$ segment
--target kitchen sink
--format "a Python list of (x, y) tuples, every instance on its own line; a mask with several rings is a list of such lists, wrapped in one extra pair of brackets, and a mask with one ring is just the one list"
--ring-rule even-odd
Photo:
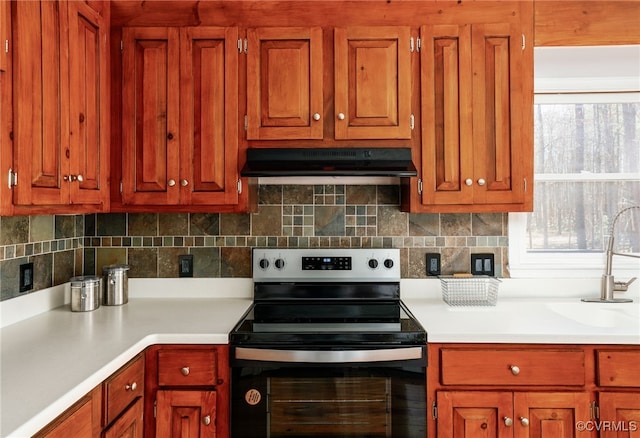
[(584, 325), (590, 326), (601, 327), (640, 328), (640, 307), (637, 302), (631, 303), (587, 303), (586, 302), (569, 302), (547, 303), (547, 307), (552, 311), (559, 315)]

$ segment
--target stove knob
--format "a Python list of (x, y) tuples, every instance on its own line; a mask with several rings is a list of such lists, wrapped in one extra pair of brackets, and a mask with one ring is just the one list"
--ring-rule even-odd
[(376, 269), (378, 266), (378, 261), (375, 259), (370, 259), (368, 262), (368, 266), (372, 269)]
[(285, 262), (284, 260), (279, 258), (280, 259), (276, 259), (274, 263), (276, 268), (279, 269), (280, 269), (284, 268), (285, 264)]
[(266, 270), (269, 266), (269, 260), (264, 258), (259, 261), (259, 267), (264, 270)]
[(384, 266), (389, 269), (391, 269), (394, 265), (394, 261), (391, 259), (386, 259), (384, 262)]

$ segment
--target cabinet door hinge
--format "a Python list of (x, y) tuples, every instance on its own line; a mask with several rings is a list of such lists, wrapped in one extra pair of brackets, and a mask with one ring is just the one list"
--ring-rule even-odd
[(522, 34), (522, 42), (521, 49), (524, 50), (525, 50), (526, 44), (526, 38), (524, 34)]
[(590, 415), (592, 420), (598, 420), (599, 418), (599, 409), (598, 405), (596, 401), (592, 401), (590, 404), (589, 411), (590, 409)]
[(119, 189), (121, 194), (123, 193), (123, 181), (121, 180), (119, 185)]
[(245, 114), (244, 117), (244, 130), (247, 131), (248, 129), (248, 115)]
[(414, 51), (414, 38), (412, 37), (410, 37), (410, 46), (409, 48), (411, 53), (415, 52)]
[(153, 411), (153, 415), (155, 419), (157, 416), (157, 400), (154, 400)]
[(12, 168), (9, 168), (8, 172), (8, 176), (7, 180), (9, 189), (12, 189), (13, 186), (17, 186), (18, 182), (18, 177), (17, 172), (13, 172)]
[(432, 407), (432, 419), (436, 420), (438, 417), (438, 411), (437, 407), (436, 402), (433, 402)]
[(526, 194), (528, 190), (527, 183), (527, 178), (524, 178), (524, 191)]
[(419, 52), (420, 52), (421, 48), (421, 39), (422, 38), (418, 37), (416, 39), (416, 51)]
[(238, 38), (237, 43), (238, 52), (241, 53), (243, 52), (243, 46), (242, 39), (239, 39)]
[(248, 53), (248, 40), (245, 38), (243, 41), (243, 50), (241, 50), (241, 54), (243, 51), (245, 55), (246, 54)]
[(423, 183), (422, 179), (418, 179), (418, 194), (421, 195), (422, 195), (423, 189)]
[(123, 40), (121, 40), (120, 43), (120, 49), (122, 53), (124, 51), (124, 47)]
[(240, 194), (242, 193), (242, 182), (239, 178), (237, 181), (237, 193)]
[(4, 47), (5, 45), (5, 53), (9, 54), (9, 41), (7, 38), (5, 41)]
[(410, 117), (410, 129), (413, 130), (414, 130), (415, 124), (415, 118), (413, 114), (411, 114)]

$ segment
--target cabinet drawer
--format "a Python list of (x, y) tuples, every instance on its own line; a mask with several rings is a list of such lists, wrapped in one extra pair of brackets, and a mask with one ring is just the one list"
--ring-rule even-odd
[(599, 350), (597, 353), (597, 370), (598, 386), (604, 386), (627, 387), (640, 387), (640, 374), (638, 370), (640, 362), (640, 351), (613, 351)]
[(207, 350), (172, 349), (158, 351), (158, 382), (159, 386), (209, 386), (216, 385), (217, 381), (217, 359), (215, 349)]
[(126, 365), (105, 381), (105, 398), (106, 412), (105, 425), (109, 424), (132, 402), (138, 397), (142, 396), (144, 392), (144, 361), (142, 356), (139, 356), (127, 365)]
[(583, 386), (585, 382), (585, 367), (584, 352), (580, 350), (483, 350), (441, 349), (441, 377), (443, 385), (544, 385)]

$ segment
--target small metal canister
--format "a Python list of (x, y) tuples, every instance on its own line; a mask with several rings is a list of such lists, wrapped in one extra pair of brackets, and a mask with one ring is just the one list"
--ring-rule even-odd
[(129, 265), (109, 265), (103, 267), (103, 273), (105, 280), (105, 290), (103, 304), (109, 306), (116, 306), (126, 304), (128, 301), (128, 276), (127, 272), (130, 268)]
[(97, 276), (78, 276), (70, 279), (71, 297), (71, 311), (76, 312), (83, 312), (92, 311), (100, 307), (102, 286), (102, 278)]

